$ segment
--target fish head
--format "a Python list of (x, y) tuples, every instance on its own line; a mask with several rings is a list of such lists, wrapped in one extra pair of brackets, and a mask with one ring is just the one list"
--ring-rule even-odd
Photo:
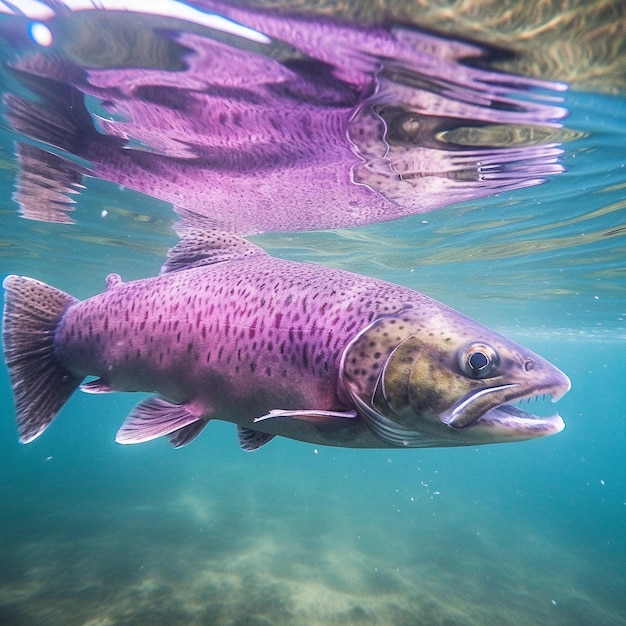
[(558, 433), (566, 426), (558, 414), (547, 417), (536, 416), (514, 404), (546, 396), (556, 403), (571, 387), (568, 377), (553, 365), (535, 353), (445, 306), (425, 298), (423, 306), (407, 308), (375, 320), (349, 342), (341, 358), (341, 381), (360, 413), (380, 438), (396, 446), (425, 447), (469, 445), (525, 440)]

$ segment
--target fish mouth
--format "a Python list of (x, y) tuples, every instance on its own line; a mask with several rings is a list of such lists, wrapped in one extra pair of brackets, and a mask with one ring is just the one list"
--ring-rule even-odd
[(532, 389), (532, 391), (520, 389), (521, 385), (514, 383), (475, 390), (466, 395), (440, 417), (440, 421), (454, 430), (474, 429), (483, 431), (488, 430), (495, 436), (514, 439), (523, 439), (539, 437), (559, 433), (565, 428), (565, 423), (558, 413), (547, 416), (537, 415), (523, 409), (519, 404), (528, 404), (533, 401), (543, 406), (543, 400), (548, 398), (554, 403), (563, 397), (571, 388), (571, 381), (561, 372), (558, 381), (550, 385)]

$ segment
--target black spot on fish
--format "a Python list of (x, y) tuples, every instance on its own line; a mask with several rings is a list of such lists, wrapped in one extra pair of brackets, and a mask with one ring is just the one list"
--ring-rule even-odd
[(193, 348), (193, 342), (189, 342), (187, 346), (187, 351), (189, 354)]

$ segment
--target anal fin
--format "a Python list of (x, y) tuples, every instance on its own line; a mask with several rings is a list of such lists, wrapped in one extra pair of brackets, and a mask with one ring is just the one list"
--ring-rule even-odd
[(241, 426), (237, 426), (237, 430), (240, 447), (247, 452), (255, 451), (273, 439), (275, 435), (258, 431), (253, 429)]
[(200, 416), (191, 412), (185, 404), (175, 404), (159, 397), (151, 397), (137, 405), (131, 412), (116, 435), (115, 441), (122, 444), (132, 444), (144, 442), (173, 433), (202, 419)]

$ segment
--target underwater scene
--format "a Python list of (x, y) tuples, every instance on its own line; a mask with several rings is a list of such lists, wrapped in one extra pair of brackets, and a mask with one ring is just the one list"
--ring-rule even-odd
[(626, 52), (623, 2), (542, 2), (260, 1), (21, 0), (0, 3), (0, 264), (3, 331), (0, 394), (0, 625), (477, 625), (626, 624)]

